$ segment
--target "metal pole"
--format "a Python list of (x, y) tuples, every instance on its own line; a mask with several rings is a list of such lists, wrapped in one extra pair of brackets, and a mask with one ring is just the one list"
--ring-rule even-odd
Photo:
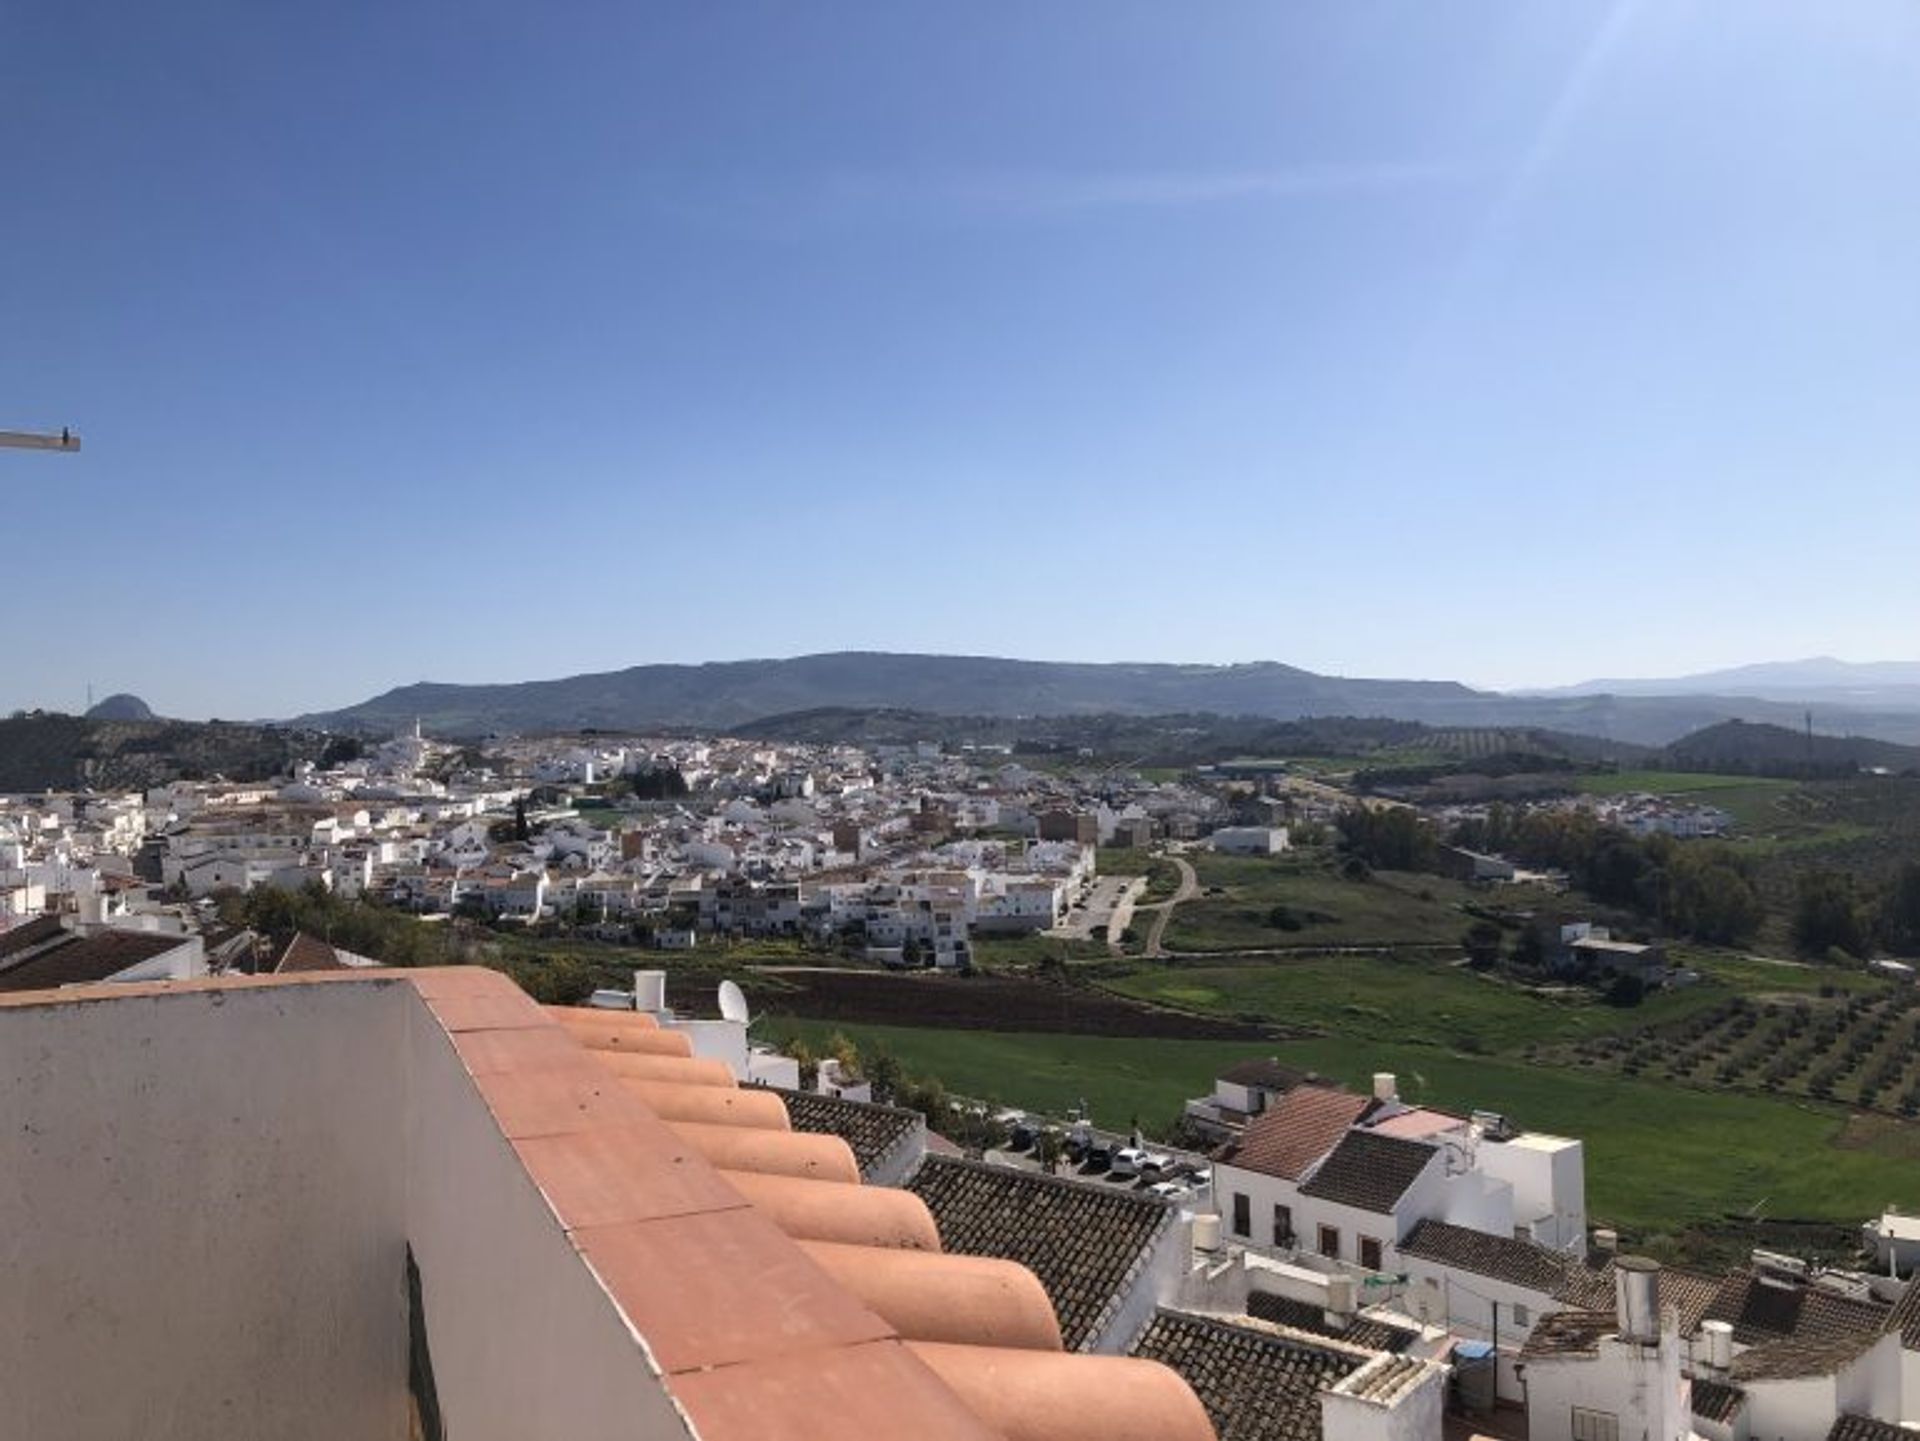
[(0, 448), (33, 449), (63, 451), (78, 451), (81, 447), (80, 437), (64, 426), (59, 433), (47, 433), (0, 430)]

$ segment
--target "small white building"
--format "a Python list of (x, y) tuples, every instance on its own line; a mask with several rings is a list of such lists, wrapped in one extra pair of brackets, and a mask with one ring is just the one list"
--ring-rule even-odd
[(1616, 1308), (1612, 1312), (1568, 1310), (1546, 1318), (1535, 1329), (1522, 1353), (1530, 1441), (1688, 1441), (1692, 1431), (1692, 1397), (1689, 1383), (1682, 1370), (1685, 1348), (1669, 1313), (1663, 1315), (1658, 1301), (1658, 1263), (1636, 1257), (1621, 1257), (1616, 1266)]
[(1208, 843), (1214, 851), (1226, 854), (1253, 855), (1272, 855), (1282, 853), (1290, 848), (1289, 833), (1287, 827), (1259, 826), (1240, 826), (1217, 829), (1208, 838)]

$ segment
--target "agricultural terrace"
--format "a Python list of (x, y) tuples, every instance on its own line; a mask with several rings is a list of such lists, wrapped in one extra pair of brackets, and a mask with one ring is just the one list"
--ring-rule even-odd
[(1920, 1000), (1909, 986), (1871, 993), (1767, 999), (1733, 995), (1684, 1019), (1649, 1026), (1632, 1034), (1596, 1037), (1573, 1046), (1568, 1059), (1579, 1066), (1695, 1088), (1728, 1089), (1808, 1098), (1909, 1119), (1920, 1116)]

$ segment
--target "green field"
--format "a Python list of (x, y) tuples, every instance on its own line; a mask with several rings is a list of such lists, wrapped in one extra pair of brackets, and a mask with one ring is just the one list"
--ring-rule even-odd
[[(1910, 1127), (1851, 1125), (1839, 1108), (1727, 1094), (1714, 1094), (1450, 1052), (1388, 1039), (1331, 1038), (1266, 1047), (1281, 1060), (1362, 1088), (1376, 1069), (1396, 1071), (1403, 1098), (1452, 1108), (1501, 1110), (1522, 1126), (1583, 1138), (1591, 1219), (1641, 1233), (1674, 1231), (1689, 1223), (1756, 1209), (1765, 1216), (1852, 1222), (1878, 1212), (1889, 1201), (1920, 1206), (1920, 1172)], [(1164, 1130), (1187, 1097), (1206, 1093), (1218, 1069), (1261, 1049), (1247, 1044), (929, 1030), (788, 1022), (764, 1026), (770, 1040), (800, 1031), (817, 1045), (837, 1028), (865, 1047), (883, 1045), (915, 1072), (937, 1075), (955, 1092), (1057, 1114), (1085, 1098), (1100, 1123), (1123, 1127), (1136, 1117), (1150, 1131)]]
[[(1471, 922), (1457, 907), (1472, 894), (1461, 884), (1434, 875), (1379, 872), (1367, 881), (1350, 881), (1338, 874), (1327, 857), (1316, 851), (1273, 859), (1202, 854), (1193, 858), (1204, 894), (1177, 908), (1164, 942), (1171, 951), (1207, 952), (1286, 947), (1456, 943)], [(1276, 906), (1287, 905), (1302, 922), (1300, 929), (1288, 932), (1272, 925), (1269, 916)], [(1204, 895), (1205, 887), (1220, 887), (1220, 895)]]
[(1608, 1006), (1588, 990), (1548, 994), (1449, 963), (1420, 958), (1338, 955), (1280, 959), (1230, 966), (1156, 967), (1107, 983), (1111, 989), (1136, 998), (1181, 1009), (1351, 1035), (1437, 1045), (1475, 1053), (1516, 1052), (1530, 1043), (1548, 1044), (1614, 1034), (1704, 1010), (1725, 997), (1725, 991), (1711, 985), (1661, 993), (1632, 1010)]

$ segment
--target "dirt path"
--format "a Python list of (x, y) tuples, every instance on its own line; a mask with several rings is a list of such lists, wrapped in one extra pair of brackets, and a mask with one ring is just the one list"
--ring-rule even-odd
[(1158, 908), (1148, 939), (1145, 954), (1149, 958), (1165, 957), (1163, 942), (1166, 929), (1176, 906), (1199, 895), (1199, 885), (1197, 875), (1191, 864), (1183, 856), (1169, 856), (1181, 876), (1175, 894)]

